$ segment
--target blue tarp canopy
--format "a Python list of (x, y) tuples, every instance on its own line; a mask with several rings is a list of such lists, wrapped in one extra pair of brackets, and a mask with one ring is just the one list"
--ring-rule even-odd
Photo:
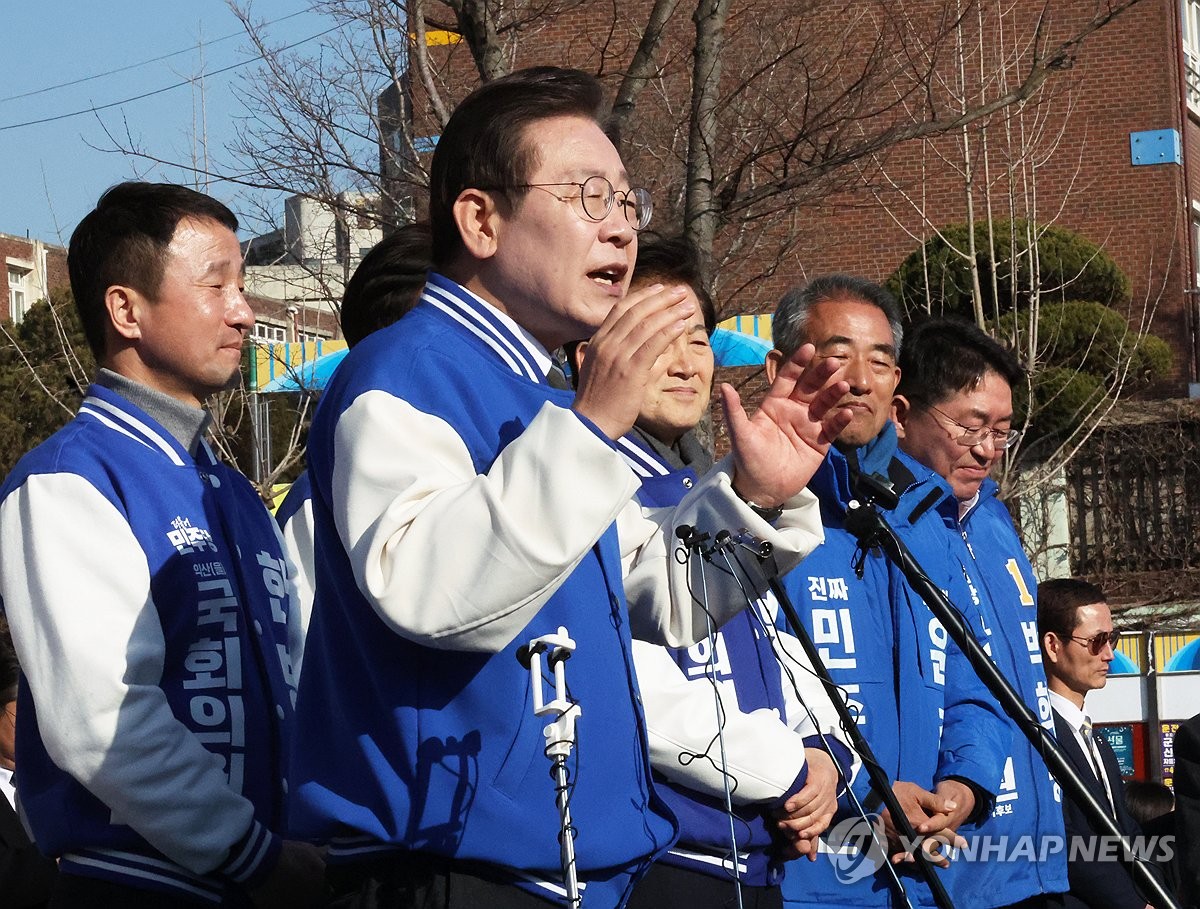
[(1191, 671), (1200, 669), (1200, 639), (1196, 639), (1181, 648), (1169, 659), (1164, 671), (1169, 672), (1176, 672)]
[(262, 387), (260, 391), (265, 393), (278, 392), (319, 391), (327, 385), (337, 367), (349, 351), (344, 348), (309, 361), (294, 369), (290, 369), (283, 375), (276, 378)]
[(1120, 651), (1114, 651), (1114, 658), (1109, 668), (1110, 675), (1134, 675), (1139, 674), (1139, 668), (1130, 658)]
[(762, 366), (766, 355), (772, 348), (772, 344), (758, 337), (718, 327), (714, 332), (711, 339), (716, 365), (723, 367)]
[[(342, 349), (314, 359), (263, 386), (261, 391), (265, 393), (281, 392), (318, 391), (324, 388), (348, 351)], [(772, 345), (762, 339), (730, 330), (718, 328), (714, 332), (711, 340), (716, 364), (723, 367), (744, 366), (761, 366)]]

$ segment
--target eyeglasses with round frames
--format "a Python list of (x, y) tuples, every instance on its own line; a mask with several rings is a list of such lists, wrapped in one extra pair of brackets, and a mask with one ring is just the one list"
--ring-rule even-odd
[(934, 411), (963, 432), (952, 440), (965, 447), (973, 447), (981, 444), (990, 439), (996, 451), (1003, 451), (1015, 444), (1021, 438), (1023, 433), (1019, 430), (1013, 429), (1005, 431), (992, 429), (988, 427), (971, 428), (960, 423), (938, 408), (930, 404), (927, 409)]
[(1100, 632), (1087, 638), (1070, 635), (1066, 636), (1071, 640), (1086, 646), (1088, 650), (1093, 656), (1097, 656), (1102, 652), (1106, 645), (1111, 645), (1115, 651), (1118, 642), (1123, 632), (1118, 630)]
[[(581, 182), (568, 181), (556, 183), (520, 184), (508, 187), (514, 189), (542, 189), (564, 202), (575, 203), (576, 213), (588, 220), (602, 223), (611, 212), (617, 197), (621, 196), (621, 207), (627, 221), (635, 231), (641, 231), (649, 225), (653, 212), (653, 204), (649, 191), (643, 188), (632, 188), (628, 190), (616, 190), (608, 179), (599, 175), (594, 175)], [(552, 192), (550, 188), (571, 186), (578, 187), (579, 193), (565, 196)]]

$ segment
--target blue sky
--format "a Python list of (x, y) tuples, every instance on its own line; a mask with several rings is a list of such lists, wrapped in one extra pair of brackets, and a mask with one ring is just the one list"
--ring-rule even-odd
[[(220, 74), (214, 72), (253, 56), (238, 21), (223, 0), (107, 0), (101, 4), (79, 0), (40, 0), (34, 3), (5, 4), (5, 48), (0, 57), (0, 232), (65, 244), (73, 228), (107, 186), (133, 177), (191, 183), (191, 175), (176, 168), (156, 166), (116, 152), (106, 129), (125, 140), (126, 132), (145, 149), (167, 160), (191, 162), (202, 94), (197, 83), (95, 112), (88, 110), (186, 81), (205, 69), (204, 92), (210, 155), (228, 161), (223, 145), (232, 138), (233, 124), (242, 110), (232, 89), (254, 71), (254, 62)], [(253, 0), (252, 17), (267, 22), (275, 44), (295, 43), (329, 28), (331, 22), (307, 10), (307, 0)], [(243, 217), (250, 210), (236, 186), (215, 183), (209, 190)], [(82, 110), (90, 112), (41, 124), (18, 125)], [(82, 79), (78, 84), (55, 88), (51, 86)], [(145, 62), (172, 53), (168, 59)], [(123, 67), (125, 71), (99, 75)]]

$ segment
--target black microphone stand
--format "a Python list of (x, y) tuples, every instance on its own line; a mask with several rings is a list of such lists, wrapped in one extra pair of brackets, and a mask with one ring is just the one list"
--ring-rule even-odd
[[(745, 546), (751, 549), (794, 635), (800, 643), (839, 718), (840, 725), (868, 773), (872, 788), (890, 813), (894, 824), (906, 843), (917, 843), (921, 839), (899, 803), (886, 772), (876, 759), (847, 704), (841, 687), (834, 681), (781, 583), (770, 543), (756, 540), (757, 546)], [(937, 905), (942, 909), (954, 909), (954, 905), (929, 856), (919, 846), (912, 853)], [(742, 545), (725, 530), (720, 533), (711, 547), (704, 546), (708, 539), (707, 534), (696, 534), (692, 527), (679, 527), (676, 532), (686, 546), (710, 561), (714, 551), (733, 545)], [(891, 881), (905, 905), (913, 906), (898, 875), (892, 872)], [(883, 855), (883, 861), (888, 862), (891, 856)]]
[[(886, 771), (878, 762), (869, 744), (858, 728), (856, 720), (850, 711), (841, 688), (831, 677), (814, 644), (777, 575), (768, 578), (769, 585), (793, 634), (799, 641), (818, 679), (824, 688), (838, 715), (841, 727), (850, 740), (853, 750), (860, 756), (864, 768), (869, 776), (872, 789), (880, 798), (890, 814), (894, 825), (907, 843), (917, 843), (920, 838), (897, 799)], [(943, 909), (953, 909), (954, 905), (925, 849), (918, 846), (912, 853), (937, 905)], [(907, 901), (907, 895), (896, 877), (893, 883), (900, 887), (900, 896)]]
[(1149, 901), (1160, 909), (1179, 909), (1179, 905), (1151, 870), (1146, 860), (1133, 851), (1113, 819), (1086, 787), (1053, 735), (1043, 727), (975, 638), (959, 611), (928, 576), (876, 507), (872, 498), (864, 496), (864, 501), (850, 503), (844, 525), (859, 541), (863, 551), (878, 548), (895, 564), (964, 654), (979, 677), (1009, 716), (1042, 757), (1067, 796), (1081, 808), (1094, 828), (1122, 843), (1122, 860), (1137, 885), (1152, 897)]

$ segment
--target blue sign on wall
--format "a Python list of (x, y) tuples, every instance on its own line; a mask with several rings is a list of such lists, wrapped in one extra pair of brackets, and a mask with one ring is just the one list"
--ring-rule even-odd
[(1174, 129), (1130, 132), (1131, 164), (1137, 166), (1153, 165), (1167, 163), (1182, 164), (1182, 155), (1180, 133)]

